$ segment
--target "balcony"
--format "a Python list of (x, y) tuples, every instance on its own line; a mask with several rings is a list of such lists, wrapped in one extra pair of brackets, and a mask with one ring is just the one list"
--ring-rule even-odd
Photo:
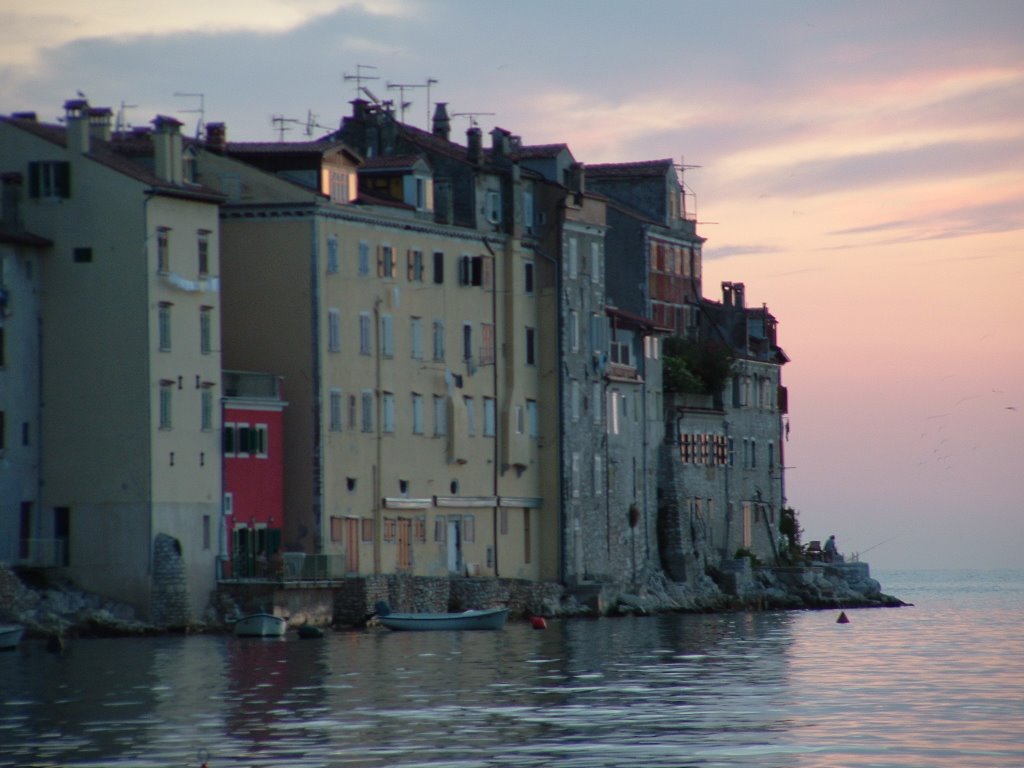
[(217, 581), (223, 583), (290, 583), (295, 584), (326, 583), (343, 578), (347, 575), (345, 557), (341, 554), (333, 555), (284, 552), (266, 561), (251, 557), (239, 557), (233, 558), (219, 557), (217, 561)]

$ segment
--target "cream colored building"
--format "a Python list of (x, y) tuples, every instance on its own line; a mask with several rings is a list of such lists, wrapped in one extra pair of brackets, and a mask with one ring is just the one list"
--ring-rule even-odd
[[(42, 260), (41, 287), (42, 455), (40, 512), (30, 537), (54, 540), (67, 575), (87, 590), (135, 605), (147, 619), (170, 624), (185, 623), (203, 612), (214, 584), (215, 534), (221, 507), (219, 391), (220, 387), (217, 196), (186, 180), (179, 125), (173, 118), (156, 118), (154, 130), (120, 142), (110, 135), (110, 110), (90, 108), (84, 101), (67, 102), (65, 125), (42, 124), (29, 114), (0, 119), (0, 170), (21, 172), (25, 180), (20, 208), (24, 227), (54, 242), (48, 258)], [(155, 554), (161, 534), (171, 543), (167, 556)]]
[[(557, 505), (544, 508), (541, 472), (557, 472), (557, 454), (546, 466), (542, 452), (545, 427), (540, 421), (537, 291), (513, 238), (490, 227), (473, 228), (436, 222), (433, 169), (420, 155), (379, 158), (364, 162), (338, 141), (261, 145), (224, 143), (219, 125), (197, 160), (201, 181), (230, 194), (222, 213), (224, 364), (231, 369), (270, 370), (282, 375), (289, 408), (285, 415), (285, 549), (323, 556), (332, 575), (388, 574), (501, 576), (534, 579), (556, 577), (556, 563), (541, 560), (541, 542), (549, 511), (557, 517)], [(479, 190), (483, 200), (502, 189), (484, 178)]]

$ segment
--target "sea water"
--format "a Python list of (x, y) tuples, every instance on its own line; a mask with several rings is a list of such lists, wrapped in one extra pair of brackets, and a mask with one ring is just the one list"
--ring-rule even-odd
[(390, 633), (384, 629), (330, 633), (322, 639), (259, 640), (212, 635), (125, 639), (72, 640), (63, 655), (47, 653), (43, 640), (25, 640), (16, 651), (0, 654), (0, 766), (288, 766), (756, 766), (1024, 767), (1024, 571), (876, 572), (885, 591), (915, 605), (902, 608), (845, 610), (850, 623), (837, 624), (838, 611), (740, 613), (549, 621), (547, 630), (534, 630), (525, 622), (512, 622), (501, 632)]

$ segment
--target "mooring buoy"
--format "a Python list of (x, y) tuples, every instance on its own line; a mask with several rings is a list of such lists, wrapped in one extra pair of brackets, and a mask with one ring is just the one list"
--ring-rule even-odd
[(845, 624), (849, 623), (849, 619), (845, 613), (845, 611), (842, 611), (837, 619), (837, 623)]

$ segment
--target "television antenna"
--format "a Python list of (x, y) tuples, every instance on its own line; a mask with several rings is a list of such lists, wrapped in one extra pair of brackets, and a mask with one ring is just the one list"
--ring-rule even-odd
[(400, 93), (400, 120), (404, 123), (405, 108), (411, 105), (411, 102), (406, 102), (404, 93), (406, 89), (426, 88), (426, 97), (427, 127), (429, 128), (431, 118), (430, 113), (430, 91), (431, 85), (438, 83), (438, 80), (433, 78), (427, 78), (424, 84), (404, 84), (387, 82), (386, 86), (389, 90), (398, 89)]
[[(680, 203), (681, 209), (680, 213), (683, 220), (697, 220), (696, 207), (696, 193), (685, 184), (685, 170), (702, 168), (702, 165), (686, 164), (684, 156), (681, 155), (680, 163), (673, 165), (679, 171), (680, 177)], [(692, 215), (688, 215), (687, 199), (692, 200)]]
[(138, 104), (126, 104), (124, 100), (122, 100), (116, 115), (115, 124), (115, 133), (120, 134), (126, 132), (129, 126), (127, 122), (126, 111), (131, 108), (137, 108)]
[(492, 112), (459, 112), (457, 113), (452, 113), (451, 117), (468, 117), (469, 119), (470, 127), (478, 127), (479, 124), (476, 118), (480, 116), (492, 116), (496, 114)]
[(304, 127), (304, 132), (307, 137), (312, 137), (315, 128), (326, 130), (331, 130), (330, 126), (325, 126), (316, 122), (317, 115), (308, 110), (305, 121), (293, 118), (288, 118), (281, 115), (273, 115), (270, 119), (275, 131), (279, 133), (279, 141), (284, 142), (284, 132), (291, 130), (293, 125), (299, 125)]
[(205, 97), (203, 93), (175, 92), (173, 96), (183, 98), (198, 98), (199, 102), (198, 108), (177, 110), (181, 113), (196, 113), (200, 115), (196, 125), (196, 140), (200, 138), (203, 129), (205, 125)]
[(380, 76), (364, 75), (362, 71), (366, 69), (373, 70), (377, 70), (376, 66), (370, 65), (356, 64), (356, 74), (352, 75), (343, 72), (343, 81), (355, 81), (356, 85), (356, 96), (359, 97), (361, 91), (375, 103), (379, 104), (380, 100), (366, 87), (363, 85), (364, 81), (380, 80)]

